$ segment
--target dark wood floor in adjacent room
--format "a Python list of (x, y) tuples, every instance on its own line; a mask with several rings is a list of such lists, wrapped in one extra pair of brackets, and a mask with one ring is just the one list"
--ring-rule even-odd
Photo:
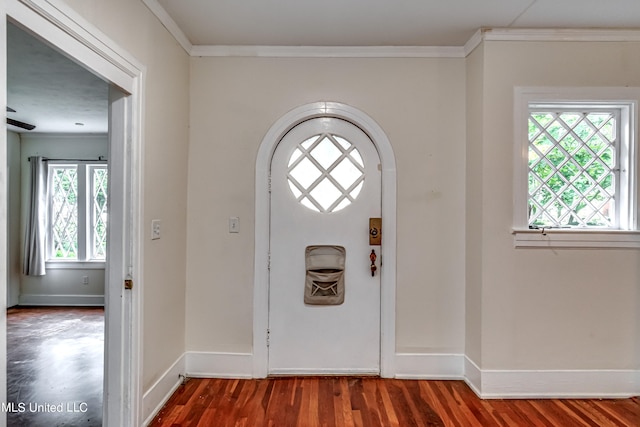
[(14, 404), (13, 411), (7, 412), (7, 425), (11, 427), (102, 426), (102, 408), (104, 333), (104, 309), (100, 307), (20, 307), (7, 309), (7, 401)]
[(575, 426), (608, 427), (640, 427), (640, 399), (591, 400), (480, 400), (463, 381), (422, 381), (368, 378), (332, 377), (287, 377), (256, 380), (190, 379), (178, 389), (150, 425), (154, 427), (182, 427), (195, 426), (228, 427), (232, 426), (253, 427), (267, 426), (271, 427), (412, 426), (470, 426), (479, 427), (502, 426), (571, 427)]

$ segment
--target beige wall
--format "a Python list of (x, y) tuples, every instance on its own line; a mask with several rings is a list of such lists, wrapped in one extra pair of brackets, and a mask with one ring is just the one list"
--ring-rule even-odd
[(479, 226), (483, 220), (483, 181), (482, 177), (483, 157), (482, 149), (484, 136), (483, 131), (484, 103), (484, 45), (480, 45), (468, 57), (466, 61), (466, 133), (465, 170), (466, 174), (465, 191), (465, 263), (461, 268), (465, 267), (465, 354), (477, 364), (481, 364), (482, 334), (482, 236), (483, 228)]
[[(348, 104), (363, 111), (377, 121), (390, 139), (397, 160), (398, 196), (397, 350), (401, 352), (460, 353), (464, 350), (464, 213), (465, 70), (463, 59), (294, 59), (272, 58), (193, 58), (191, 78), (191, 128), (189, 162), (187, 337), (187, 350), (219, 352), (252, 352), (252, 301), (253, 289), (255, 162), (260, 142), (274, 122), (294, 107), (316, 101), (334, 101)], [(240, 234), (228, 234), (228, 216), (240, 216)]]
[(514, 249), (510, 230), (512, 223), (513, 143), (513, 86), (640, 86), (640, 43), (514, 42), (486, 42), (484, 48), (484, 86), (482, 166), (470, 179), (482, 180), (482, 239), (481, 250), (470, 258), (481, 257), (482, 295), (478, 302), (482, 311), (482, 344), (481, 369), (637, 369), (640, 364), (640, 356), (637, 352), (640, 335), (640, 287), (640, 250), (624, 250)]
[[(189, 98), (189, 57), (162, 25), (141, 1), (121, 0), (66, 0), (71, 7), (144, 65), (147, 71), (144, 77), (143, 158), (143, 187), (142, 201), (144, 238), (142, 242), (144, 279), (143, 310), (143, 387), (145, 391), (183, 354), (185, 345), (186, 205)], [(162, 223), (162, 239), (150, 241), (150, 224), (152, 219), (160, 219)]]

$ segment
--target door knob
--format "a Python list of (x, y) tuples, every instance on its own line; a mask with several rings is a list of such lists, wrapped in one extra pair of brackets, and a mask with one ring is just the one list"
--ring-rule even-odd
[(375, 273), (377, 269), (377, 268), (375, 264), (377, 257), (375, 253), (375, 250), (372, 249), (370, 256), (371, 266), (370, 265), (372, 278), (374, 275), (375, 277)]

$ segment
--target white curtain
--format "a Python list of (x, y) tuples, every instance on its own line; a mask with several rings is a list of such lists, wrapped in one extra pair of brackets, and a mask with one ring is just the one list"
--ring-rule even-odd
[(23, 265), (23, 273), (27, 275), (36, 276), (41, 276), (46, 274), (45, 264), (46, 258), (46, 238), (48, 221), (47, 184), (47, 165), (43, 157), (30, 157), (30, 200), (26, 231), (24, 256)]

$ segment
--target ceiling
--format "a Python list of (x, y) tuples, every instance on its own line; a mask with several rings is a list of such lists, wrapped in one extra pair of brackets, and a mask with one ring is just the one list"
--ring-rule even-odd
[(34, 130), (27, 131), (18, 127), (7, 125), (9, 130), (20, 133), (106, 133), (108, 129), (108, 84), (85, 69), (13, 24), (7, 24), (7, 105), (17, 112), (6, 112), (9, 118), (37, 126)]
[(481, 27), (522, 28), (640, 28), (640, 0), (325, 0), (321, 1), (299, 0), (143, 0), (169, 28), (171, 19), (192, 45), (336, 46), (462, 46)]
[[(325, 0), (321, 1), (297, 0), (142, 0), (184, 46), (310, 46), (349, 47), (372, 46), (462, 46), (481, 28), (577, 28), (640, 29), (640, 0)], [(107, 133), (108, 84), (10, 22), (7, 31), (7, 102), (16, 112), (6, 113), (9, 118), (37, 125), (31, 133)], [(22, 129), (8, 126), (12, 131), (27, 132)]]

